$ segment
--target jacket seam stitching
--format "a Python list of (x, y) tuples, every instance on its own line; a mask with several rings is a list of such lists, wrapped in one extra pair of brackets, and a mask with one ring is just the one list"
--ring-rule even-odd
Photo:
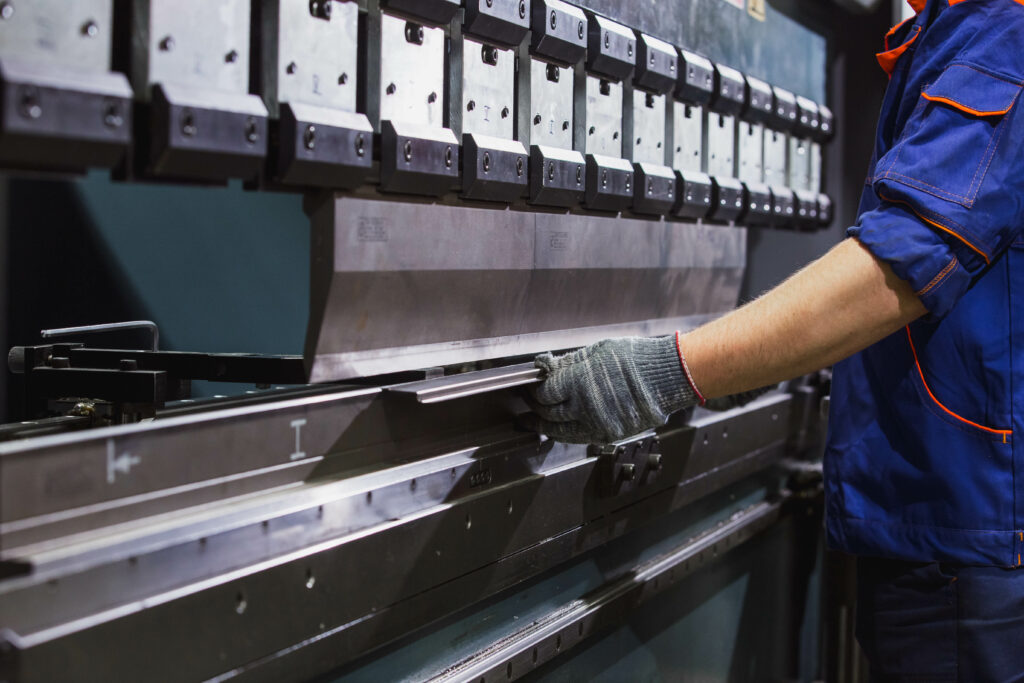
[(956, 257), (954, 256), (946, 266), (931, 280), (927, 286), (916, 293), (919, 297), (924, 295), (935, 288), (941, 283), (945, 281), (955, 268), (958, 262)]

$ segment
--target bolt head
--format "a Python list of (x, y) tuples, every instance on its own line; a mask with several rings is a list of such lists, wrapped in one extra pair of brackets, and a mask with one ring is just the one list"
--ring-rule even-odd
[(0, 19), (7, 20), (13, 17), (15, 9), (11, 2), (2, 2), (0, 5)]
[(82, 35), (86, 37), (92, 38), (98, 35), (99, 29), (98, 25), (94, 20), (89, 20), (82, 25), (81, 30)]

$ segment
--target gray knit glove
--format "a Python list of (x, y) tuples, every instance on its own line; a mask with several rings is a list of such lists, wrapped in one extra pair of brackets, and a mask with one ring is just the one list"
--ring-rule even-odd
[(670, 414), (697, 403), (698, 399), (684, 373), (674, 335), (654, 338), (636, 337), (609, 339), (557, 358), (549, 353), (536, 357), (535, 365), (546, 372), (542, 383), (530, 388), (532, 414), (523, 419), (525, 426), (560, 441), (575, 443), (609, 443), (664, 424)]

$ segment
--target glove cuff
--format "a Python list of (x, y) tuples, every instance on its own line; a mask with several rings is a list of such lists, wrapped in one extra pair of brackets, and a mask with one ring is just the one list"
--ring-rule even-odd
[(638, 372), (643, 376), (653, 403), (666, 418), (670, 414), (699, 403), (703, 401), (689, 378), (677, 344), (676, 334), (667, 336), (646, 339), (644, 344), (635, 350), (634, 358)]

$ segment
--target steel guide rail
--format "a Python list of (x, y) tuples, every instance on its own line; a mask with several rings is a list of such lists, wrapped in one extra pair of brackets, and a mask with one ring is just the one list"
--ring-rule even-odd
[[(461, 452), (337, 481), (270, 492), (261, 500), (228, 502), (149, 528), (144, 519), (134, 533), (83, 538), (76, 547), (41, 549), (23, 560), (38, 563), (39, 573), (6, 580), (0, 587), (3, 623), (14, 629), (8, 639), (17, 651), (22, 675), (55, 675), (46, 667), (71, 664), (51, 653), (88, 653), (92, 641), (137, 628), (135, 621), (157, 619), (163, 624), (192, 623), (195, 629), (230, 629), (242, 613), (261, 621), (275, 613), (274, 628), (258, 637), (236, 633), (228, 650), (238, 666), (312, 637), (362, 619), (383, 608), (525, 550), (644, 500), (674, 491), (691, 493), (727, 471), (733, 477), (780, 456), (790, 433), (789, 397), (780, 394), (739, 412), (696, 418), (690, 426), (667, 432), (662, 440), (664, 456), (660, 469), (642, 472), (631, 487), (608, 487), (603, 479), (620, 480), (622, 467), (607, 467), (606, 456), (595, 457), (578, 447), (516, 447), (513, 442), (485, 456)], [(103, 676), (125, 675), (134, 666), (151, 666), (153, 653), (146, 662), (89, 660), (73, 664)], [(212, 675), (226, 664), (214, 647), (194, 655), (185, 677)], [(628, 443), (619, 457), (649, 460), (649, 452)], [(330, 577), (343, 577), (364, 589), (353, 595)], [(293, 575), (302, 577), (297, 595), (289, 588)], [(589, 501), (580, 508), (564, 506), (564, 500)], [(70, 592), (79, 597), (73, 603), (62, 597)], [(188, 643), (192, 633), (175, 635)], [(372, 558), (394, 558), (380, 565)]]

